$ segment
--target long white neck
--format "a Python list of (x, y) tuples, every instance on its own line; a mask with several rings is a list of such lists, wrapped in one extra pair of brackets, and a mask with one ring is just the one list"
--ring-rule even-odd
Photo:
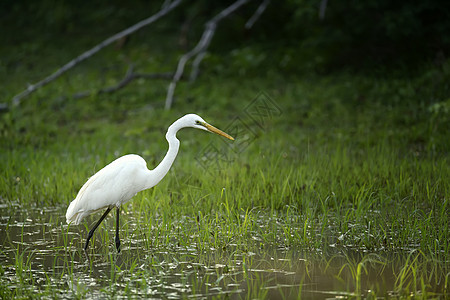
[(165, 156), (159, 165), (154, 169), (150, 171), (150, 176), (148, 177), (148, 181), (146, 185), (146, 189), (152, 187), (159, 183), (162, 179), (168, 172), (172, 165), (177, 155), (179, 149), (180, 143), (176, 136), (177, 131), (182, 128), (176, 121), (175, 123), (170, 126), (166, 134), (166, 138), (169, 144), (169, 148)]

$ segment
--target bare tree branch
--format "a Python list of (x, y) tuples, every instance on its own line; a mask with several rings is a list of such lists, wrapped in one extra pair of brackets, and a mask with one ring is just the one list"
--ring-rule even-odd
[(76, 93), (72, 96), (74, 99), (78, 99), (90, 96), (95, 94), (112, 93), (126, 86), (134, 80), (139, 78), (154, 79), (165, 79), (167, 80), (173, 78), (173, 72), (161, 73), (134, 73), (134, 65), (130, 64), (128, 69), (124, 78), (115, 85), (108, 87), (103, 88), (97, 91), (85, 91)]
[(189, 79), (190, 82), (193, 82), (198, 76), (199, 70), (199, 66), (201, 62), (206, 54), (206, 49), (198, 53), (193, 62), (192, 67), (191, 73)]
[(263, 0), (253, 15), (246, 23), (245, 26), (246, 29), (250, 29), (259, 18), (266, 9), (270, 2), (270, 0)]
[(326, 8), (327, 8), (327, 4), (328, 0), (321, 0), (320, 6), (319, 9), (319, 18), (320, 20), (324, 20), (325, 16)]
[[(228, 16), (250, 0), (238, 0), (223, 10), (213, 18), (205, 24), (205, 29), (200, 40), (194, 48), (190, 51), (184, 54), (179, 60), (177, 68), (172, 80), (168, 88), (168, 92), (166, 98), (165, 109), (170, 109), (172, 105), (174, 93), (177, 83), (181, 78), (183, 74), (185, 66), (188, 60), (195, 56), (201, 56), (194, 65), (198, 68), (201, 60), (204, 56), (203, 52), (205, 52), (209, 45), (215, 33), (217, 25), (220, 21)], [(198, 71), (193, 71), (194, 75), (198, 73)]]
[(79, 63), (84, 60), (90, 57), (96, 53), (103, 48), (120, 39), (154, 22), (172, 10), (180, 4), (183, 0), (175, 0), (169, 4), (167, 0), (160, 11), (148, 18), (143, 20), (128, 28), (116, 34), (105, 40), (91, 49), (83, 53), (47, 77), (37, 83), (28, 85), (27, 89), (13, 97), (12, 102), (13, 105), (18, 105), (22, 99), (32, 93), (38, 89), (54, 80)]
[(163, 5), (162, 3), (161, 9), (165, 9), (167, 7), (171, 4), (171, 0), (164, 0)]

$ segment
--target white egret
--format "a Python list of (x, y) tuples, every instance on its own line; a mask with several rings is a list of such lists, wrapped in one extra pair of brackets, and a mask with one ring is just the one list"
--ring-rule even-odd
[(168, 152), (158, 166), (154, 170), (149, 170), (145, 160), (139, 155), (131, 154), (123, 156), (115, 160), (93, 175), (81, 188), (76, 197), (70, 204), (66, 213), (66, 223), (79, 224), (83, 218), (95, 212), (106, 208), (106, 210), (99, 220), (89, 232), (87, 238), (84, 248), (86, 252), (89, 242), (97, 228), (111, 210), (116, 206), (116, 233), (115, 240), (117, 251), (120, 252), (119, 225), (120, 206), (128, 201), (139, 192), (150, 188), (158, 184), (167, 173), (172, 165), (178, 153), (180, 143), (175, 134), (182, 128), (190, 127), (204, 130), (218, 134), (234, 141), (234, 138), (220, 130), (207, 123), (199, 116), (195, 114), (187, 114), (174, 122), (168, 129), (166, 136), (169, 146)]

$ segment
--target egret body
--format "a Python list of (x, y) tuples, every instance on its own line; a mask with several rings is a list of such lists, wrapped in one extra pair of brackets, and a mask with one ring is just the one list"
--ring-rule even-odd
[(99, 220), (89, 232), (87, 238), (84, 248), (86, 251), (91, 238), (96, 229), (112, 209), (116, 207), (117, 211), (116, 220), (116, 248), (120, 253), (119, 224), (120, 206), (128, 201), (139, 192), (151, 188), (159, 183), (169, 170), (173, 163), (178, 153), (180, 143), (175, 134), (182, 128), (190, 127), (204, 130), (218, 134), (234, 141), (234, 138), (220, 130), (207, 123), (199, 116), (195, 114), (188, 114), (177, 120), (169, 127), (166, 136), (169, 146), (168, 152), (158, 166), (152, 170), (148, 170), (146, 162), (141, 156), (133, 154), (123, 156), (115, 160), (90, 177), (86, 183), (81, 188), (76, 197), (70, 204), (66, 213), (66, 219), (67, 223), (78, 224), (87, 216), (95, 212), (106, 208), (105, 212)]

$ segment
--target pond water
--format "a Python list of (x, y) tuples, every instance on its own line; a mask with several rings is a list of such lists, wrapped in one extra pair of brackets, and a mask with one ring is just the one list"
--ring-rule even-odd
[[(123, 297), (135, 297), (172, 299), (225, 297), (231, 299), (249, 298), (294, 299), (337, 299), (346, 298), (400, 296), (407, 290), (406, 296), (415, 296), (410, 291), (420, 290), (420, 285), (404, 267), (408, 260), (406, 256), (389, 257), (351, 251), (341, 252), (330, 255), (318, 251), (306, 252), (299, 247), (271, 246), (247, 249), (231, 244), (225, 249), (199, 249), (195, 243), (181, 245), (174, 239), (153, 245), (152, 240), (140, 227), (142, 223), (130, 214), (121, 218), (126, 224), (127, 232), (121, 232), (122, 251), (118, 254), (114, 247), (114, 223), (110, 220), (107, 226), (102, 226), (91, 243), (89, 252), (85, 253), (82, 249), (87, 228), (82, 225), (69, 228), (64, 221), (65, 207), (47, 208), (22, 208), (18, 206), (1, 206), (0, 225), (0, 270), (1, 274), (0, 289), (7, 289), (26, 296), (69, 298), (80, 296), (88, 298)], [(424, 282), (434, 296), (443, 297), (444, 282)], [(415, 284), (419, 285), (415, 290), (411, 287)]]

